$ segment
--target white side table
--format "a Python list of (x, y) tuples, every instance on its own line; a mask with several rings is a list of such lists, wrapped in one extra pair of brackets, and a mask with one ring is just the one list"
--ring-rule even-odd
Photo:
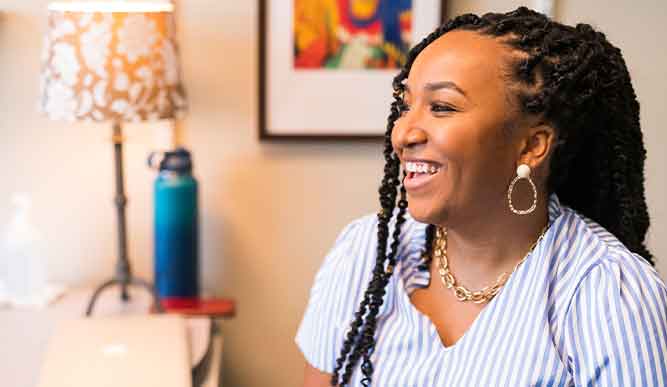
[[(71, 289), (62, 297), (46, 308), (40, 309), (26, 309), (0, 308), (0, 377), (3, 386), (22, 387), (33, 387), (37, 385), (43, 360), (49, 340), (58, 322), (63, 319), (84, 316), (86, 307), (92, 293), (92, 289)], [(101, 294), (95, 306), (92, 316), (102, 316), (147, 313), (151, 304), (151, 297), (142, 289), (130, 288), (131, 301), (126, 304), (121, 303), (118, 289), (110, 289)], [(192, 358), (195, 364), (205, 353), (207, 348), (206, 344), (211, 324), (216, 322), (205, 317), (188, 317)], [(222, 360), (223, 337), (214, 326), (211, 342), (210, 360), (203, 386), (208, 387), (218, 387)]]

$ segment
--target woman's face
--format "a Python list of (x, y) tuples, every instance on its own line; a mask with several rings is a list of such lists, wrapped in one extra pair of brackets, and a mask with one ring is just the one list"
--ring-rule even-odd
[(468, 31), (451, 31), (434, 41), (419, 54), (412, 66), (407, 80), (404, 98), (406, 105), (392, 132), (392, 144), (406, 171), (416, 169), (422, 173), (409, 173), (404, 181), (411, 215), (418, 221), (441, 225), (470, 216), (490, 216), (505, 206), (507, 187), (514, 175), (521, 150), (514, 131), (506, 129), (515, 118), (514, 108), (508, 96), (507, 84), (503, 77), (505, 63), (511, 51), (492, 38)]

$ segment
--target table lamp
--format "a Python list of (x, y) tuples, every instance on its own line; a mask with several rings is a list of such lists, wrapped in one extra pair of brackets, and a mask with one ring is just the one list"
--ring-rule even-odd
[(91, 315), (96, 299), (103, 290), (114, 285), (120, 286), (121, 299), (125, 302), (129, 301), (128, 285), (137, 285), (151, 292), (156, 310), (161, 311), (161, 306), (152, 284), (133, 275), (128, 257), (125, 208), (127, 200), (124, 188), (122, 123), (177, 118), (184, 113), (186, 104), (180, 74), (173, 16), (173, 5), (169, 3), (116, 2), (52, 2), (48, 8), (48, 29), (45, 39), (42, 56), (40, 109), (54, 120), (97, 122), (108, 122), (112, 128), (112, 138), (114, 157), (118, 238), (118, 258), (113, 277), (96, 288), (88, 305), (86, 315)]

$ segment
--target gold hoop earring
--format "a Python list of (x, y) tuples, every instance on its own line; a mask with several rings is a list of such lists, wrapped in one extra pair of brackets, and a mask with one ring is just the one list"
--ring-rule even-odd
[[(518, 166), (516, 171), (517, 175), (512, 181), (509, 187), (507, 195), (509, 207), (512, 212), (519, 215), (524, 215), (532, 213), (536, 209), (537, 201), (537, 190), (535, 185), (530, 176), (531, 171), (530, 167), (526, 164), (522, 164)], [(512, 200), (512, 196), (514, 185), (521, 179), (527, 179), (531, 186), (533, 191), (533, 203), (531, 207), (525, 210), (517, 210), (513, 205)]]

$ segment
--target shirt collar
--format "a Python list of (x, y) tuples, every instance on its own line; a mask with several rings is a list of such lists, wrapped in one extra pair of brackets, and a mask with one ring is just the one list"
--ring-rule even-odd
[(562, 211), (561, 203), (557, 196), (555, 192), (549, 195), (548, 202), (548, 211), (549, 225), (553, 224), (556, 219), (561, 215)]

